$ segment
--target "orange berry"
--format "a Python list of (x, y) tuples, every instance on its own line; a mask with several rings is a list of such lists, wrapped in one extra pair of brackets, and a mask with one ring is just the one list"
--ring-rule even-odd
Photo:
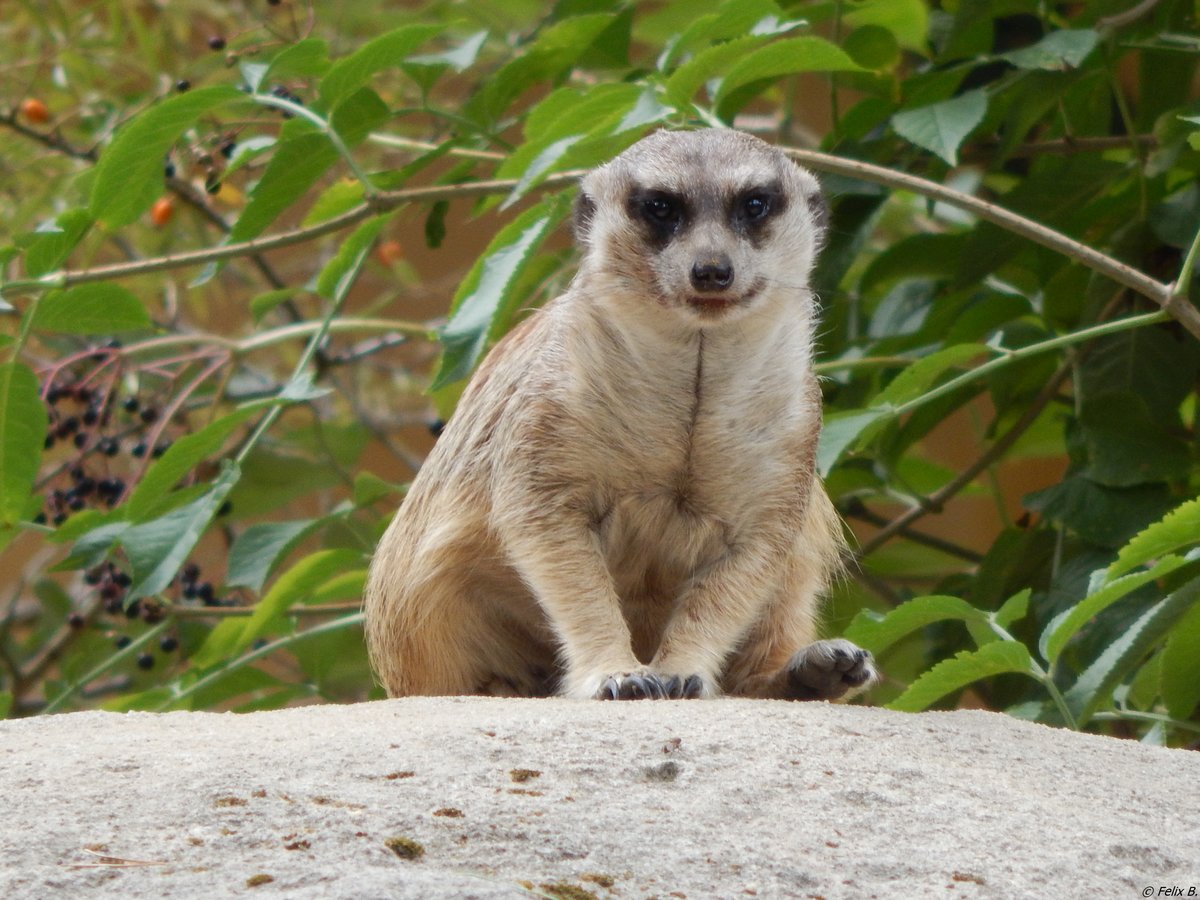
[(380, 243), (376, 250), (376, 258), (384, 266), (390, 267), (404, 258), (404, 253), (402, 244), (396, 240), (387, 240)]
[(174, 204), (171, 198), (167, 197), (160, 197), (152, 206), (150, 212), (150, 218), (153, 224), (157, 227), (161, 227), (167, 224), (173, 216), (174, 210)]
[(45, 123), (49, 118), (49, 112), (48, 108), (44, 102), (35, 98), (28, 98), (22, 102), (20, 109), (23, 116), (29, 121), (38, 124)]

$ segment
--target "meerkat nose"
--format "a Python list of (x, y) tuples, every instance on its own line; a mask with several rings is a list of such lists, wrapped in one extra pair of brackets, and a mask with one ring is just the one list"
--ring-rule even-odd
[(733, 281), (734, 274), (732, 264), (728, 257), (723, 255), (715, 256), (694, 263), (690, 275), (691, 283), (696, 290), (702, 292), (716, 292), (726, 290)]

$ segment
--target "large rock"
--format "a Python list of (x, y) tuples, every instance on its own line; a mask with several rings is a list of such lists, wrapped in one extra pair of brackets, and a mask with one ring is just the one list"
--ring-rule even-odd
[(858, 707), (737, 700), (627, 703), (424, 698), (253, 714), (74, 714), (0, 723), (0, 897), (216, 897), (234, 895), (339, 898), (401, 897), (726, 898), (738, 897), (1136, 897), (1174, 887), (1200, 894), (1200, 754), (1054, 730), (979, 711), (909, 715)]

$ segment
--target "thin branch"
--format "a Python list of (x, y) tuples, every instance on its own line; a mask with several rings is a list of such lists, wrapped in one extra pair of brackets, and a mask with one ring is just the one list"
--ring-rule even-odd
[(1116, 29), (1132, 23), (1151, 11), (1159, 4), (1160, 0), (1144, 0), (1133, 7), (1123, 12), (1097, 20), (1095, 24), (1096, 30)]
[[(1081, 263), (1160, 305), (1195, 337), (1200, 340), (1200, 311), (1177, 295), (1171, 287), (1134, 268), (1043, 225), (987, 201), (928, 180), (875, 165), (806, 149), (780, 148), (792, 158), (816, 170), (838, 174), (912, 192), (952, 205)], [(509, 192), (519, 184), (516, 179), (497, 179), (452, 185), (438, 185), (383, 192), (340, 215), (319, 224), (253, 240), (132, 263), (112, 264), (79, 271), (60, 271), (35, 279), (12, 281), (0, 286), (0, 296), (31, 292), (230, 259), (303, 242), (347, 228), (377, 214), (390, 211), (408, 203), (482, 196)], [(547, 177), (540, 185), (545, 188), (559, 187), (576, 181), (584, 173), (572, 170)]]
[(924, 500), (922, 504), (912, 508), (883, 527), (859, 548), (856, 555), (860, 558), (871, 553), (896, 534), (901, 532), (918, 519), (931, 512), (940, 511), (946, 503), (973, 482), (977, 476), (1000, 459), (1033, 424), (1047, 405), (1053, 400), (1063, 382), (1070, 377), (1074, 363), (1070, 359), (1062, 364), (1010, 429), (990, 446), (962, 472), (941, 488)]
[[(1099, 152), (1115, 149), (1151, 149), (1157, 146), (1157, 138), (1151, 134), (1067, 137), (1059, 139), (1030, 142), (1018, 145), (1007, 152), (1007, 156), (1013, 158), (1038, 157), (1048, 155), (1072, 155)], [(999, 141), (988, 140), (973, 144), (964, 149), (960, 159), (968, 161), (987, 158), (987, 154), (1001, 146)]]
[[(230, 607), (182, 606), (174, 605), (168, 611), (168, 615), (175, 618), (195, 619), (248, 617), (255, 613), (257, 606)], [(290, 617), (306, 618), (359, 612), (363, 606), (360, 602), (348, 602), (293, 606), (283, 611), (282, 615)]]
[(780, 148), (792, 158), (815, 169), (914, 192), (968, 211), (983, 219), (1079, 262), (1143, 296), (1152, 300), (1176, 319), (1196, 338), (1200, 340), (1200, 311), (1189, 303), (1179, 301), (1170, 286), (1154, 279), (1140, 271), (1058, 232), (997, 205), (931, 181), (871, 164), (804, 149)]
[[(36, 279), (16, 280), (0, 285), (0, 296), (43, 291), (55, 288), (144, 274), (235, 258), (304, 242), (351, 227), (377, 214), (390, 211), (408, 203), (483, 196), (511, 191), (517, 184), (517, 180), (493, 180), (451, 185), (438, 185), (383, 192), (341, 214), (316, 225), (284, 232), (268, 237), (130, 263), (110, 264), (77, 271), (61, 270)], [(549, 177), (542, 185), (556, 187), (578, 180), (581, 172), (569, 172)]]
[[(972, 563), (979, 563), (984, 559), (982, 554), (936, 536), (904, 527), (898, 530), (899, 535), (914, 542), (962, 559)], [(890, 521), (865, 507), (861, 502), (855, 502), (843, 512), (847, 518), (852, 518), (877, 527), (887, 527)]]

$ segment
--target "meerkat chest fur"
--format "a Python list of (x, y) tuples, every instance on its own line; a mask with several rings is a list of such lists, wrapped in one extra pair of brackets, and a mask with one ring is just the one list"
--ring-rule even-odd
[(591, 175), (582, 186), (576, 225), (585, 256), (571, 290), (548, 311), (556, 335), (544, 360), (556, 373), (548, 382), (557, 418), (557, 448), (539, 447), (542, 463), (582, 491), (613, 573), (629, 595), (650, 581), (659, 594), (673, 581), (691, 576), (770, 520), (777, 525), (802, 514), (820, 420), (819, 398), (810, 363), (815, 304), (806, 283), (824, 223), (816, 181), (776, 152), (735, 132), (713, 131), (681, 153), (670, 135), (654, 136)]

